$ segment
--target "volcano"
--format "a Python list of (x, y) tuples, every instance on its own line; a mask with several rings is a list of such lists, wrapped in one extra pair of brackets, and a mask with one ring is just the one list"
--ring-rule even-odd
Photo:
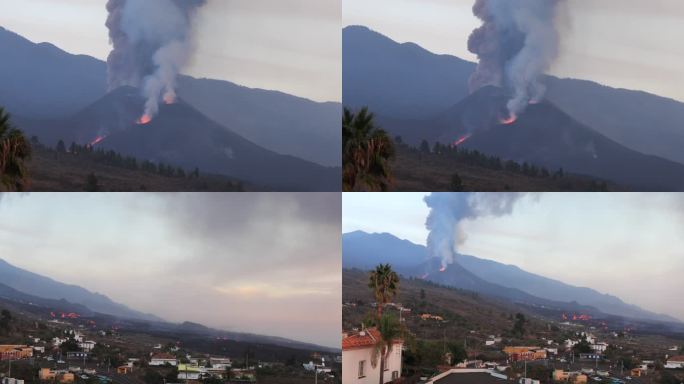
[(531, 163), (554, 170), (560, 168), (573, 173), (587, 175), (613, 181), (629, 188), (648, 191), (661, 191), (684, 190), (684, 165), (654, 156), (646, 155), (627, 148), (580, 123), (548, 101), (530, 105), (515, 121), (506, 121), (510, 116), (506, 108), (508, 96), (502, 89), (491, 86), (482, 88), (435, 118), (424, 122), (420, 126), (430, 127), (429, 131), (440, 143), (451, 143), (470, 133), (470, 138), (462, 144), (466, 148), (478, 150), (486, 154), (498, 156), (504, 159)]
[(35, 122), (25, 127), (28, 132), (38, 135), (41, 141), (52, 144), (61, 139), (68, 145), (71, 141), (82, 144), (95, 143), (96, 148), (105, 148), (142, 160), (165, 163), (190, 169), (197, 167), (203, 172), (229, 176), (271, 189), (280, 190), (306, 191), (310, 190), (331, 191), (340, 189), (339, 168), (326, 167), (291, 156), (278, 154), (255, 144), (208, 118), (181, 99), (177, 99), (173, 104), (161, 104), (159, 114), (149, 121), (143, 118), (144, 102), (138, 89), (130, 87), (121, 87), (111, 92), (73, 116), (59, 120)]

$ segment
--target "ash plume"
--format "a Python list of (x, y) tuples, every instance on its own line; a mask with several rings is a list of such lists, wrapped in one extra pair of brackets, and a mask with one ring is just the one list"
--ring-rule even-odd
[(158, 112), (159, 103), (162, 98), (169, 103), (175, 99), (176, 78), (179, 72), (186, 64), (192, 52), (192, 27), (197, 9), (206, 3), (206, 0), (108, 0), (106, 6), (108, 13), (106, 24), (109, 31), (109, 37), (113, 48), (108, 57), (108, 85), (110, 90), (123, 86), (133, 86), (141, 89), (146, 100), (145, 115), (151, 118)]
[(441, 259), (442, 269), (454, 262), (456, 249), (465, 241), (466, 237), (461, 225), (465, 220), (480, 217), (493, 216), (497, 217), (512, 214), (515, 204), (527, 193), (432, 193), (423, 199), (430, 209), (425, 225), (429, 232), (427, 243), (429, 255)]
[(479, 60), (476, 71), (470, 78), (470, 90), (473, 92), (485, 86), (490, 85), (506, 88), (513, 94), (507, 105), (511, 118), (523, 112), (528, 103), (540, 102), (545, 92), (545, 86), (539, 82), (539, 77), (548, 70), (559, 53), (559, 33), (557, 25), (558, 6), (566, 0), (476, 0), (473, 9), (473, 14), (482, 21), (482, 25), (471, 33), (468, 42), (468, 50), (477, 55)]

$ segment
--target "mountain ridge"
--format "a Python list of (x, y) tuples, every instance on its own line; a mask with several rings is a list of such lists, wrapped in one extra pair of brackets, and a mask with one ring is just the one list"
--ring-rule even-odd
[[(587, 287), (579, 287), (539, 275), (525, 271), (517, 266), (504, 264), (491, 260), (478, 258), (474, 256), (458, 255), (457, 260), (458, 264), (479, 278), (505, 287), (519, 289), (527, 293), (547, 300), (569, 302), (575, 301), (580, 304), (595, 307), (605, 313), (615, 315), (659, 321), (681, 323), (680, 320), (668, 315), (654, 313), (625, 302), (615, 296), (602, 293)], [(398, 266), (397, 271), (403, 272), (408, 268), (414, 276), (424, 270), (421, 266), (428, 260), (426, 247), (397, 237), (390, 234), (367, 233), (361, 230), (342, 234), (343, 268), (359, 268), (367, 270), (380, 263), (389, 263), (394, 265), (396, 260)], [(393, 253), (378, 254), (373, 252), (367, 253), (358, 253), (363, 249), (384, 249), (394, 249)], [(534, 281), (543, 285), (535, 290), (528, 288), (527, 281)], [(404, 254), (397, 251), (402, 248), (396, 244), (404, 244), (408, 241), (411, 245)], [(422, 257), (413, 263), (401, 261), (408, 257)], [(365, 260), (366, 263), (356, 267), (357, 260)], [(574, 297), (580, 292), (591, 297)], [(513, 270), (521, 271), (519, 276), (514, 276)], [(358, 242), (371, 243), (367, 248)], [(351, 249), (357, 254), (350, 254)], [(350, 247), (351, 241), (356, 243)]]
[(63, 299), (76, 304), (82, 305), (94, 311), (116, 316), (144, 320), (161, 321), (162, 319), (154, 315), (133, 310), (122, 304), (115, 302), (105, 295), (91, 291), (76, 285), (63, 283), (50, 278), (15, 266), (0, 257), (0, 281), (5, 285), (15, 290), (29, 295), (58, 300)]

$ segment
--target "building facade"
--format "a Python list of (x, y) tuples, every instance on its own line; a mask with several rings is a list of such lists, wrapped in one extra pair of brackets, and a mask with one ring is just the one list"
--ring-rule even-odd
[[(372, 363), (375, 344), (380, 340), (380, 334), (377, 329), (373, 328), (352, 334), (343, 335), (342, 350), (342, 380), (344, 384), (377, 384), (380, 379), (380, 364), (379, 360), (374, 367)], [(402, 366), (401, 368), (403, 340), (395, 340), (392, 345), (392, 349), (385, 363), (383, 378), (383, 383), (390, 383), (398, 379), (401, 375)]]

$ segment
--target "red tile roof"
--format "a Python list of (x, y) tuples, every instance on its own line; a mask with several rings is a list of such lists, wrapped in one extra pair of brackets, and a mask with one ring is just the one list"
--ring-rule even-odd
[[(342, 343), (342, 349), (345, 350), (359, 348), (363, 348), (372, 346), (376, 344), (377, 340), (381, 339), (380, 332), (375, 328), (372, 328), (353, 334), (343, 338)], [(401, 343), (401, 340), (398, 339), (393, 341), (396, 343)]]
[(667, 360), (669, 361), (684, 362), (684, 355), (679, 355), (681, 356), (673, 356)]

